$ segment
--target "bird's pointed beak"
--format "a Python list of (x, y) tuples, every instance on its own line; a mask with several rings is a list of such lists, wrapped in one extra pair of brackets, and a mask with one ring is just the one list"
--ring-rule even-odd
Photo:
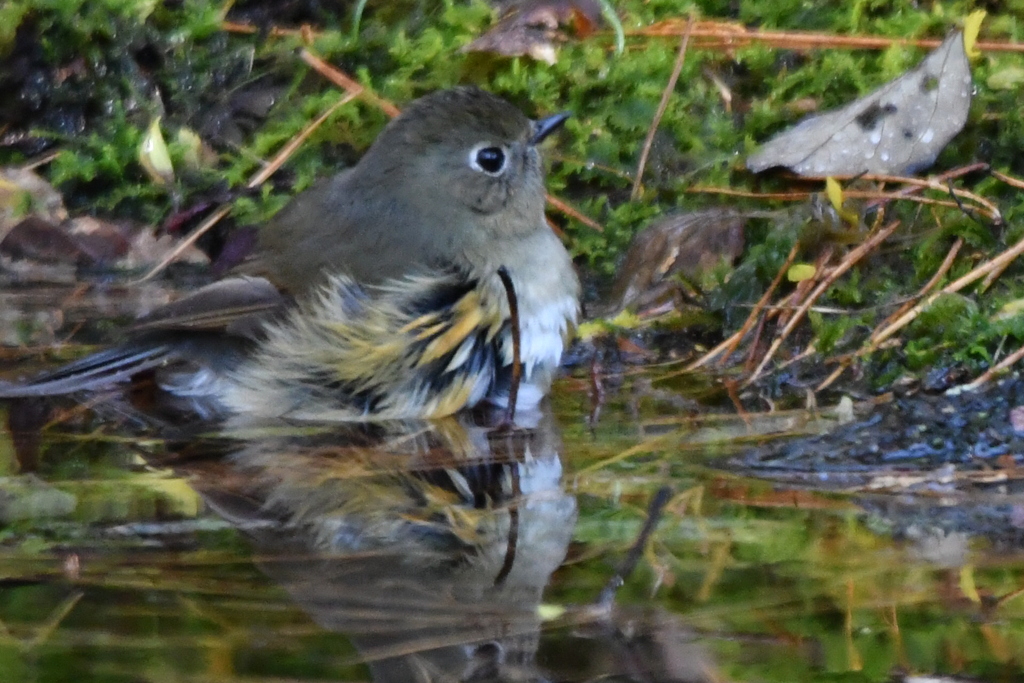
[(535, 145), (538, 144), (551, 134), (559, 129), (572, 114), (569, 112), (561, 112), (533, 122), (533, 135), (530, 142)]

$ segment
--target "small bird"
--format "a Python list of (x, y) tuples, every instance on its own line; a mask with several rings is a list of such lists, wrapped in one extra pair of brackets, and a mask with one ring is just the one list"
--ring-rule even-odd
[(511, 300), (501, 277), (506, 274), (518, 305), (521, 371), (518, 406), (536, 405), (546, 393), (578, 314), (580, 285), (567, 251), (545, 222), (543, 169), (537, 145), (566, 121), (567, 112), (532, 121), (507, 101), (475, 87), (456, 87), (419, 98), (386, 127), (357, 164), (300, 194), (261, 230), (256, 251), (239, 274), (212, 284), (156, 310), (138, 321), (129, 340), (21, 385), (0, 385), (0, 397), (66, 394), (118, 383), (144, 370), (159, 369), (161, 386), (174, 395), (212, 400), (216, 412), (303, 419), (372, 420), (442, 417), (485, 401), (504, 406), (511, 388), (513, 358)]

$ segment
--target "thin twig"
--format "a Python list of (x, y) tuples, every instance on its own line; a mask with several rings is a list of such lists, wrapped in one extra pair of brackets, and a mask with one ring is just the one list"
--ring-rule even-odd
[[(301, 144), (341, 106), (355, 99), (359, 93), (348, 92), (334, 104), (285, 145), (271, 161), (253, 175), (247, 184), (249, 190), (258, 187), (280, 168)], [(170, 253), (148, 272), (136, 281), (137, 283), (149, 280), (161, 272), (204, 234), (233, 210), (231, 204), (223, 204), (196, 229), (180, 242)]]
[(809, 297), (819, 282), (828, 279), (832, 272), (827, 266), (831, 260), (835, 247), (828, 243), (821, 251), (815, 260), (813, 267), (813, 276), (797, 282), (796, 286), (789, 296), (772, 308), (778, 310), (778, 325), (785, 328), (792, 316), (798, 316), (803, 314), (801, 310), (809, 301), (814, 302)]
[[(907, 185), (919, 185), (923, 187), (935, 187), (950, 180), (972, 173), (988, 169), (989, 165), (984, 162), (976, 162), (965, 166), (951, 169), (937, 175), (923, 178), (914, 176), (903, 176), (883, 174), (860, 174), (856, 176), (834, 176), (838, 180), (857, 178), (875, 182), (892, 183)], [(908, 189), (904, 191), (910, 192), (914, 190)]]
[(517, 295), (509, 272), (505, 266), (500, 266), (497, 271), (505, 290), (509, 306), (512, 348), (512, 370), (506, 412), (506, 423), (511, 426), (514, 422), (518, 392), (522, 374), (521, 351), (521, 330)]
[(956, 388), (960, 391), (971, 391), (980, 387), (990, 381), (997, 375), (1003, 372), (1024, 357), (1024, 346), (1022, 346), (994, 366), (990, 368), (977, 378), (969, 383)]
[[(739, 332), (742, 338), (754, 325), (762, 310), (768, 303), (780, 283), (789, 270), (799, 252), (799, 242), (794, 245), (764, 294), (755, 305)], [(739, 342), (733, 344), (719, 361), (719, 365), (724, 364), (737, 347)]]
[(661, 518), (665, 506), (671, 498), (672, 492), (670, 487), (664, 486), (657, 491), (649, 504), (645, 521), (636, 539), (614, 575), (608, 582), (598, 598), (598, 604), (601, 608), (608, 609), (612, 606), (616, 592), (625, 582), (635, 569), (643, 554), (643, 550)]
[(880, 332), (874, 335), (868, 346), (857, 353), (863, 355), (871, 352), (880, 344), (911, 322), (932, 304), (936, 299), (945, 294), (957, 292), (993, 271), (1001, 268), (1024, 253), (1024, 237), (1010, 248), (1002, 252), (994, 258), (970, 271), (917, 305)]
[(594, 220), (585, 215), (568, 203), (552, 194), (547, 193), (546, 198), (548, 205), (568, 216), (599, 232), (603, 233), (604, 229), (602, 225)]
[[(316, 36), (321, 32), (314, 32), (308, 25), (304, 25), (297, 28), (289, 28), (271, 27), (268, 34), (271, 38), (272, 37), (304, 36), (308, 34)], [(245, 23), (226, 21), (221, 22), (221, 30), (231, 33), (248, 34), (253, 34), (260, 33), (261, 29), (254, 25)]]
[(767, 304), (778, 285), (794, 260), (799, 250), (799, 245), (795, 244), (767, 290), (754, 306), (741, 328), (725, 340), (696, 360), (687, 365), (681, 370), (679, 374), (691, 372), (705, 365), (715, 358), (724, 351), (725, 355), (718, 361), (718, 365), (724, 364), (756, 322), (762, 310)]
[(340, 70), (325, 61), (307, 49), (302, 49), (299, 54), (301, 59), (323, 76), (349, 93), (354, 93), (366, 101), (378, 107), (388, 116), (392, 118), (397, 117), (401, 111), (392, 103), (380, 97), (374, 92)]
[(657, 129), (666, 110), (670, 98), (675, 88), (684, 63), (690, 36), (689, 28), (693, 25), (694, 20), (692, 14), (687, 23), (687, 29), (684, 33), (672, 72), (667, 83), (643, 145), (631, 193), (631, 200), (635, 201), (639, 198), (641, 190), (643, 173), (646, 165)]
[(894, 220), (870, 237), (862, 244), (850, 252), (840, 265), (835, 268), (815, 289), (791, 318), (776, 338), (756, 369), (745, 382), (745, 386), (755, 381), (782, 344), (817, 299), (842, 275), (865, 256), (877, 247), (896, 230), (901, 222)]
[(1024, 190), (1024, 180), (1016, 178), (995, 170), (991, 170), (990, 174), (994, 177), (1009, 185), (1018, 189)]
[(30, 171), (40, 167), (49, 163), (62, 154), (63, 150), (56, 150), (33, 159), (31, 159), (20, 167), (23, 170)]
[[(918, 196), (914, 193), (920, 188), (911, 188), (894, 192), (847, 189), (843, 192), (845, 198), (855, 198), (875, 200), (880, 204), (890, 201), (903, 200), (926, 205), (960, 209), (958, 202)], [(764, 193), (703, 186), (698, 186), (684, 190), (688, 193), (699, 194), (714, 194), (726, 196), (787, 201), (805, 201), (815, 192)], [(1002, 222), (1001, 212), (990, 202), (972, 193), (960, 190), (959, 194), (980, 205), (976, 210), (996, 222)], [(932, 187), (931, 183), (921, 184), (923, 189), (934, 189), (948, 195), (948, 190), (945, 186)]]
[[(935, 273), (911, 300), (905, 303), (876, 328), (876, 332), (884, 328), (893, 321), (899, 318), (932, 290), (934, 289), (949, 270), (964, 243), (963, 238), (958, 237), (949, 250), (942, 263)], [(869, 339), (876, 339), (874, 332)]]
[[(713, 46), (737, 48), (754, 44), (766, 44), (773, 47), (790, 49), (839, 48), (862, 49), (886, 49), (898, 45), (933, 49), (942, 43), (942, 39), (905, 39), (871, 36), (842, 36), (831, 34), (793, 31), (751, 30), (737, 23), (709, 21), (697, 22), (692, 28), (682, 18), (673, 18), (627, 33), (631, 36), (658, 37), (674, 37), (688, 31), (695, 40), (695, 47), (703, 48)], [(980, 41), (975, 44), (981, 52), (1024, 52), (1024, 43)]]
[(978, 288), (978, 293), (983, 293), (988, 290), (995, 281), (1000, 277), (1001, 277), (1005, 269), (1009, 267), (1010, 263), (1006, 262), (1001, 268), (994, 270), (987, 275)]
[(520, 530), (520, 522), (519, 507), (523, 497), (521, 485), (519, 462), (512, 462), (509, 466), (512, 489), (512, 499), (508, 508), (509, 518), (509, 525), (505, 556), (501, 567), (494, 581), (494, 586), (499, 587), (505, 583), (512, 570), (516, 559)]
[(743, 364), (743, 372), (748, 374), (754, 369), (754, 357), (759, 345), (760, 341), (768, 320), (774, 316), (770, 313), (760, 317), (755, 328), (749, 345), (747, 354)]
[[(951, 268), (958, 253), (964, 243), (962, 238), (957, 238), (938, 269), (929, 280), (919, 291), (916, 295), (902, 305), (899, 309), (889, 316), (878, 326), (869, 338), (869, 342), (874, 340), (877, 335), (893, 321), (899, 318), (918, 301), (929, 293), (941, 280)], [(829, 386), (858, 358), (863, 354), (858, 353), (848, 355), (841, 361), (839, 367), (817, 386), (815, 391), (820, 392)]]

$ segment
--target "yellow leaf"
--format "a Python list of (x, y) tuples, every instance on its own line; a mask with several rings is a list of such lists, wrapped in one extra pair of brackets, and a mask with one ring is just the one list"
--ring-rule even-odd
[(139, 161), (154, 182), (165, 186), (174, 180), (174, 171), (167, 147), (160, 128), (160, 116), (152, 121), (140, 146), (139, 153)]
[(826, 195), (835, 210), (840, 213), (843, 211), (843, 191), (838, 181), (831, 177), (826, 177)]
[(1003, 304), (992, 318), (995, 321), (1002, 321), (1012, 319), (1020, 315), (1024, 310), (1024, 299), (1015, 299)]
[(831, 177), (826, 177), (826, 196), (840, 218), (849, 225), (856, 227), (859, 222), (859, 217), (856, 212), (849, 209), (844, 209), (844, 197), (842, 188), (838, 181)]
[(579, 324), (576, 331), (576, 335), (580, 340), (585, 341), (589, 340), (607, 331), (607, 325), (601, 320), (589, 321)]
[(617, 329), (637, 329), (645, 325), (645, 321), (632, 312), (624, 310), (611, 319), (597, 319), (580, 324), (577, 328), (576, 335), (580, 340), (587, 341), (599, 335), (613, 332)]
[(620, 328), (629, 329), (634, 329), (640, 327), (643, 321), (638, 316), (631, 312), (624, 310), (607, 322), (612, 325)]
[(816, 270), (814, 266), (810, 264), (801, 263), (792, 265), (787, 272), (787, 279), (791, 282), (800, 282), (814, 277)]
[(960, 569), (959, 581), (959, 585), (963, 595), (976, 604), (981, 604), (981, 598), (977, 590), (972, 566), (965, 566)]
[(186, 166), (193, 169), (212, 166), (216, 158), (215, 154), (205, 145), (199, 135), (190, 129), (184, 127), (179, 129), (176, 137), (176, 141), (185, 148), (184, 157), (183, 159)]
[(564, 615), (567, 611), (565, 607), (560, 605), (546, 604), (540, 604), (537, 608), (537, 614), (541, 621), (551, 621)]
[(986, 15), (985, 10), (978, 10), (968, 15), (965, 20), (963, 33), (964, 49), (967, 56), (971, 58), (979, 57), (981, 53), (976, 44), (981, 25)]

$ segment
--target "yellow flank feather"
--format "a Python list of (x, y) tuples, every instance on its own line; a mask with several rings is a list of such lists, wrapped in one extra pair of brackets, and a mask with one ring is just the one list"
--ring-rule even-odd
[[(436, 313), (428, 313), (414, 319), (397, 329), (398, 334), (408, 334), (418, 329), (425, 330), (430, 330), (435, 328), (438, 324), (438, 317)], [(427, 331), (422, 331), (417, 335), (417, 339), (422, 339)]]
[[(385, 287), (362, 290), (345, 277), (334, 277), (319, 297), (268, 330), (268, 338), (236, 381), (225, 402), (230, 406), (258, 404), (263, 411), (309, 419), (357, 420), (372, 419), (438, 418), (476, 404), (493, 392), (498, 370), (511, 362), (511, 346), (505, 337), (509, 322), (504, 293), (484, 284), (475, 286), (453, 274), (396, 281)], [(529, 381), (536, 359), (524, 360), (524, 375)], [(565, 332), (565, 326), (551, 333)]]
[(444, 322), (438, 322), (425, 328), (415, 336), (415, 341), (422, 341), (435, 336), (443, 331), (445, 326)]
[(457, 369), (461, 366), (468, 360), (475, 345), (475, 341), (471, 338), (463, 339), (461, 346), (452, 354), (452, 358), (446, 367), (444, 372), (451, 372)]
[(417, 363), (417, 367), (424, 365), (451, 352), (470, 334), (479, 327), (483, 317), (483, 310), (481, 305), (479, 293), (475, 291), (470, 291), (453, 306), (454, 319), (448, 329), (429, 344), (424, 351)]
[(474, 387), (474, 384), (477, 378), (472, 377), (470, 378), (461, 378), (446, 391), (442, 393), (438, 394), (435, 406), (431, 416), (444, 416), (449, 415), (459, 410), (466, 405)]

